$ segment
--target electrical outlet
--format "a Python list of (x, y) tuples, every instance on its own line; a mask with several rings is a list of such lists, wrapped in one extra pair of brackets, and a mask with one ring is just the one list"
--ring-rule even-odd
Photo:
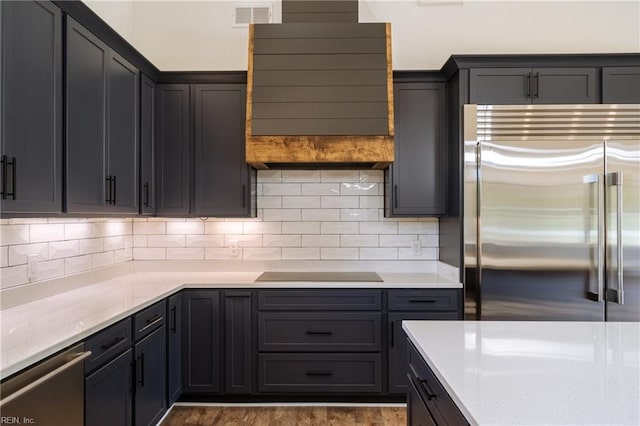
[(27, 255), (28, 277), (29, 281), (31, 281), (37, 277), (39, 270), (39, 264), (38, 255), (34, 254), (29, 254), (31, 255)]
[(412, 241), (411, 244), (411, 254), (414, 256), (420, 256), (421, 254), (421, 242), (419, 241)]
[(228, 244), (230, 251), (230, 255), (235, 257), (239, 256), (239, 245), (238, 240), (229, 240), (229, 244)]

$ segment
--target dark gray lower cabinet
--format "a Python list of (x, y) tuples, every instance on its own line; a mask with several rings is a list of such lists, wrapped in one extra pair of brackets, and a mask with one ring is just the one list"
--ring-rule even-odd
[(180, 395), (182, 391), (182, 297), (182, 293), (178, 293), (168, 297), (167, 308), (167, 321), (168, 325), (167, 330), (167, 376), (168, 390), (167, 394), (168, 406), (174, 403)]
[(439, 216), (446, 213), (446, 94), (445, 83), (396, 83), (394, 87), (395, 125), (395, 160), (385, 173), (385, 213), (386, 217), (399, 216)]
[(409, 388), (407, 394), (407, 424), (410, 426), (437, 426), (427, 408), (426, 403), (416, 385), (408, 376), (404, 378), (409, 384)]
[(219, 290), (185, 290), (182, 296), (183, 302), (183, 347), (182, 370), (182, 386), (184, 394), (199, 394), (216, 393), (220, 391), (220, 321)]
[(229, 394), (248, 394), (252, 392), (253, 370), (253, 353), (252, 349), (253, 343), (253, 328), (252, 291), (224, 291), (223, 295), (224, 305), (224, 361), (225, 383), (225, 392)]
[(95, 426), (107, 426), (120, 425), (127, 426), (132, 424), (133, 402), (133, 395), (132, 380), (133, 376), (132, 365), (133, 361), (132, 354), (132, 348), (128, 350), (88, 376), (85, 381), (85, 424)]
[(165, 327), (163, 326), (134, 345), (135, 366), (135, 425), (156, 425), (167, 409), (166, 402), (166, 334)]
[(603, 67), (602, 72), (602, 102), (608, 104), (624, 103), (625, 104), (640, 104), (640, 67)]

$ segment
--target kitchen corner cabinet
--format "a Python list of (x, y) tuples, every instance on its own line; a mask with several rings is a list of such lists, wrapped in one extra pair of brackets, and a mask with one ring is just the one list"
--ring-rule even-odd
[(471, 68), (469, 76), (469, 99), (471, 104), (586, 104), (599, 103), (599, 74), (597, 68), (593, 67), (573, 68)]
[(168, 317), (167, 338), (167, 362), (168, 390), (167, 394), (168, 406), (171, 406), (178, 398), (182, 391), (182, 293), (178, 293), (169, 297), (167, 301), (167, 313)]
[(152, 80), (145, 75), (141, 73), (140, 86), (140, 185), (139, 189), (140, 197), (140, 212), (144, 215), (153, 215), (155, 212), (155, 166), (154, 161), (155, 155), (154, 151), (155, 127), (154, 107), (155, 105), (155, 85)]
[(63, 84), (62, 61), (62, 13), (53, 3), (30, 1), (4, 1), (0, 3), (1, 77), (1, 129), (1, 191), (0, 210), (3, 215), (18, 213), (54, 214), (62, 212), (62, 160), (63, 150), (62, 115), (63, 103), (62, 90)]
[(108, 46), (67, 15), (66, 98), (66, 127), (67, 211), (71, 213), (134, 214), (138, 212), (138, 70), (114, 52)]
[(385, 173), (385, 217), (404, 216), (440, 216), (446, 213), (446, 109), (445, 83), (409, 82), (394, 84), (395, 134), (395, 160)]
[(219, 290), (187, 290), (182, 293), (183, 313), (183, 344), (182, 367), (182, 386), (184, 394), (211, 394), (220, 392), (220, 321)]
[(618, 103), (625, 104), (640, 104), (640, 67), (602, 67), (602, 103), (609, 104), (614, 104)]
[(238, 217), (246, 217), (255, 216), (255, 212), (251, 211), (254, 204), (251, 199), (252, 190), (251, 185), (255, 179), (251, 179), (252, 169), (245, 161), (245, 132), (246, 84), (199, 84), (192, 86), (195, 109), (195, 162), (194, 166), (195, 182), (194, 194), (195, 200), (195, 216)]
[(224, 349), (225, 393), (230, 394), (250, 394), (253, 390), (252, 382), (253, 378), (253, 353), (252, 349), (253, 341), (252, 291), (223, 291), (224, 309)]
[(183, 84), (158, 84), (156, 88), (155, 121), (156, 128), (155, 143), (156, 203), (156, 213), (160, 216), (188, 216), (190, 211), (190, 177), (191, 165), (190, 156), (191, 152), (190, 137), (190, 98), (189, 85)]

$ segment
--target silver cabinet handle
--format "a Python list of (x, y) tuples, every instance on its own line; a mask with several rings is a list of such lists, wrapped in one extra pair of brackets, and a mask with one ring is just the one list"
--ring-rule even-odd
[(605, 259), (604, 217), (603, 208), (604, 189), (601, 183), (601, 178), (599, 174), (595, 173), (583, 177), (583, 182), (587, 184), (596, 184), (596, 207), (597, 237), (596, 247), (597, 275), (597, 286), (596, 293), (592, 292), (592, 287), (589, 288), (589, 299), (594, 301), (601, 302), (603, 301), (605, 274), (606, 272), (604, 267)]
[(10, 395), (0, 401), (0, 407), (11, 402), (37, 387), (81, 362), (92, 355), (92, 351), (86, 351), (79, 354), (68, 362), (46, 374), (36, 380), (21, 388), (17, 391)]
[(163, 316), (157, 316), (147, 320), (147, 324), (145, 326), (138, 330), (139, 334), (154, 326), (162, 321), (163, 321)]
[(624, 291), (623, 256), (623, 183), (623, 173), (620, 171), (609, 174), (609, 184), (616, 187), (616, 245), (617, 253), (616, 265), (617, 269), (616, 273), (617, 277), (617, 288), (615, 302), (619, 304), (624, 304)]

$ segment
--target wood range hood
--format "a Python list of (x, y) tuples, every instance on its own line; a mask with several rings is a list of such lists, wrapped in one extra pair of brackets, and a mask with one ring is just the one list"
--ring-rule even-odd
[(249, 49), (246, 120), (246, 162), (259, 169), (280, 168), (364, 168), (385, 169), (394, 159), (394, 121), (391, 52), (391, 29), (388, 23), (358, 23), (358, 0), (282, 0), (282, 24), (251, 24), (249, 31)]

